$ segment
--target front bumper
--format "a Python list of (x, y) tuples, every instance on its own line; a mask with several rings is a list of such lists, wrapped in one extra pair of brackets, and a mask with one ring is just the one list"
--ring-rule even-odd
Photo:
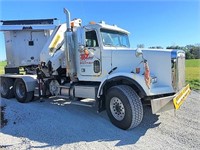
[(160, 98), (151, 100), (152, 113), (154, 114), (162, 112), (169, 110), (178, 110), (183, 103), (190, 93), (191, 92), (189, 84), (183, 88), (177, 93), (171, 96), (165, 97)]

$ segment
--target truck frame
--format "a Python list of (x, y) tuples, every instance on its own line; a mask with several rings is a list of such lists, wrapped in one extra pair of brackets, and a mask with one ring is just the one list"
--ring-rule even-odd
[[(66, 16), (66, 22), (55, 27), (47, 40), (38, 51), (39, 62), (36, 66), (35, 72), (31, 74), (21, 74), (18, 72), (7, 72), (1, 76), (1, 96), (4, 98), (11, 98), (15, 97), (18, 101), (24, 103), (32, 101), (34, 97), (44, 97), (48, 98), (53, 96), (65, 99), (69, 101), (73, 104), (92, 107), (96, 108), (98, 112), (106, 110), (111, 122), (116, 126), (125, 130), (133, 128), (137, 126), (141, 123), (143, 116), (143, 102), (151, 105), (153, 114), (173, 109), (175, 110), (179, 108), (191, 91), (189, 85), (185, 86), (185, 54), (183, 50), (145, 49), (131, 49), (128, 37), (129, 32), (114, 25), (109, 25), (102, 21), (99, 23), (91, 22), (83, 27), (81, 19), (77, 19), (71, 20), (69, 10), (63, 9)], [(24, 25), (23, 31), (29, 32), (32, 25)], [(14, 58), (6, 57), (8, 62)], [(10, 52), (6, 46), (7, 54)], [(20, 52), (14, 59), (20, 56)], [(1, 26), (8, 27), (5, 24)]]

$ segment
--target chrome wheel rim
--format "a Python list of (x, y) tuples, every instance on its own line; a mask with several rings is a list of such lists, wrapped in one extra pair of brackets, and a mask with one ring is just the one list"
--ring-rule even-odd
[(115, 97), (113, 97), (110, 102), (110, 109), (113, 116), (116, 120), (120, 121), (124, 119), (125, 115), (125, 110), (124, 106), (122, 102), (119, 98)]
[(26, 92), (26, 88), (24, 84), (22, 83), (18, 83), (16, 87), (16, 94), (17, 94), (19, 98), (23, 98), (24, 97)]

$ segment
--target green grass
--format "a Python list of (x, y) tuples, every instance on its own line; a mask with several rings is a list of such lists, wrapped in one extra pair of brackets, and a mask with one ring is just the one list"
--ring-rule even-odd
[(6, 66), (6, 61), (1, 61), (0, 64), (0, 74), (4, 74), (4, 66)]
[(188, 59), (190, 60), (186, 60), (186, 67), (200, 67), (200, 59)]
[(200, 59), (193, 59), (189, 60), (186, 60), (186, 83), (189, 83), (191, 88), (196, 90), (200, 90)]
[[(186, 60), (186, 83), (189, 83), (191, 88), (195, 90), (200, 90), (200, 59), (193, 59), (189, 60)], [(6, 61), (2, 61), (1, 63), (0, 61), (0, 74), (3, 74), (4, 72), (4, 66), (6, 65)]]

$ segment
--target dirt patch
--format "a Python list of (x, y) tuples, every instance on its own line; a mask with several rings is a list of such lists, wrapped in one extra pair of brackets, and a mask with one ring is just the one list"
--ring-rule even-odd
[(1, 119), (1, 123), (0, 128), (3, 128), (6, 124), (7, 126), (7, 122), (8, 122), (6, 118), (5, 120), (4, 114), (5, 106), (0, 106), (1, 116), (0, 115)]

